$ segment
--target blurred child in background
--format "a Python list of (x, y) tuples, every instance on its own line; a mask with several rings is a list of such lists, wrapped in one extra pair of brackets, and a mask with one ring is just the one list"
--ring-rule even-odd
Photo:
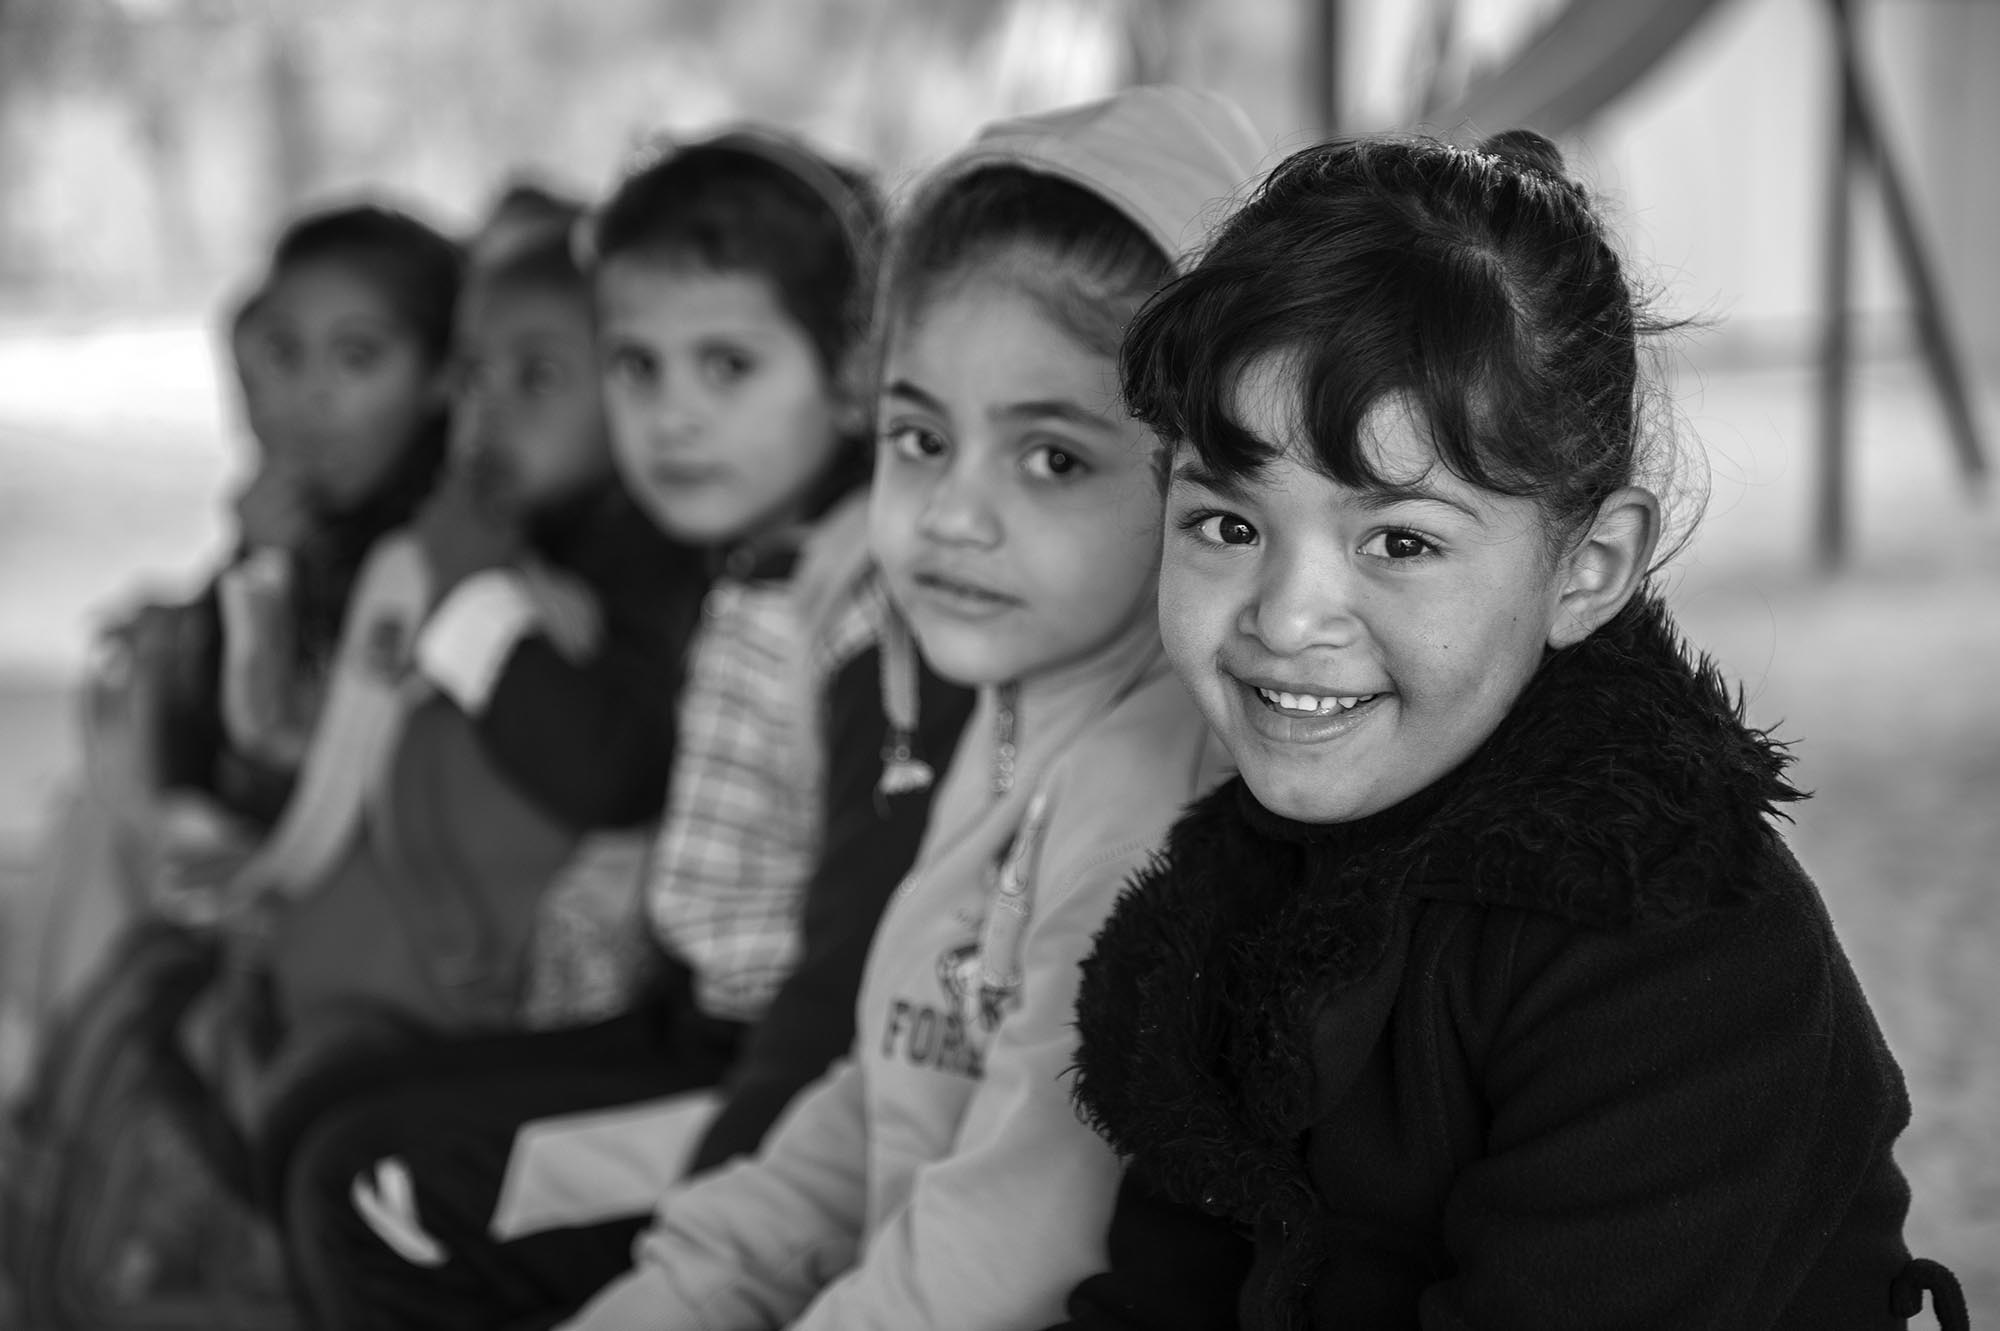
[[(271, 841), (230, 890), (262, 894), (271, 919), (237, 959), (268, 974), (282, 1046), (266, 1051), (248, 1126), (277, 1159), (315, 1104), (350, 1092), (348, 1066), (361, 1048), (516, 1027), (541, 900), (590, 832), (643, 824), (657, 812), (668, 782), (678, 673), (707, 576), (700, 552), (667, 539), (629, 500), (615, 475), (597, 371), (589, 283), (572, 256), (568, 225), (524, 229), (473, 266), (459, 313), (449, 467), (412, 526), (385, 539), (371, 556), (344, 635), (336, 685), (298, 793)], [(607, 863), (636, 896), (636, 852)]]
[(456, 245), (410, 215), (360, 204), (309, 215), (285, 228), (256, 287), (234, 310), (229, 329), (230, 359), (255, 450), (251, 478), (236, 500), (232, 559), (192, 601), (146, 604), (106, 631), (85, 694), (85, 789), (52, 840), (47, 923), (29, 931), (34, 1007), (58, 1011), (101, 958), (104, 940), (155, 891), (219, 881), (237, 868), (288, 799), (351, 588), (366, 550), (384, 532), (408, 520), (426, 494), (445, 453), (446, 362), (462, 261)]
[[(650, 1200), (668, 1179), (753, 1147), (793, 1093), (848, 1044), (855, 980), (881, 904), (912, 858), (929, 796), (924, 788), (876, 789), (885, 730), (877, 647), (885, 606), (866, 561), (861, 494), (874, 452), (856, 371), (871, 295), (879, 210), (868, 182), (785, 137), (744, 130), (675, 150), (626, 180), (591, 225), (600, 355), (614, 452), (631, 492), (661, 530), (706, 550), (715, 573), (679, 697), (680, 737), (661, 830), (646, 877), (645, 917), (656, 947), (652, 987), (633, 1008), (592, 1025), (434, 1046), (377, 1074), (378, 1090), (321, 1114), (296, 1152), (284, 1189), (287, 1237), (306, 1300), (323, 1327), (533, 1325), (567, 1313), (624, 1266)], [(926, 712), (903, 742), (941, 757), (953, 744), (969, 699), (913, 674)], [(576, 1154), (566, 1154), (548, 1118), (607, 1110)], [(686, 1095), (723, 1082), (718, 1111)], [(515, 1145), (559, 1142), (521, 1167)]]
[(408, 520), (429, 490), (444, 456), (447, 393), (446, 362), (461, 266), (458, 247), (403, 213), (359, 205), (308, 217), (285, 231), (237, 340), (247, 417), (258, 444), (258, 467), (236, 504), (241, 555), (217, 579), (220, 687), (215, 691), (217, 731), (192, 696), (163, 752), (165, 784), (213, 791), (224, 805), (266, 825), (276, 816), (309, 736), (326, 670), (362, 559), (377, 537)]
[[(107, 632), (87, 692), (84, 787), (57, 828), (35, 897), (50, 917), (20, 940), (32, 965), (9, 969), (33, 1013), (51, 1026), (11, 1122), (14, 1149), (6, 1174), (6, 1257), (32, 1322), (102, 1295), (103, 1271), (119, 1262), (193, 1281), (205, 1257), (183, 1263), (162, 1255), (188, 1243), (190, 1215), (226, 1229), (226, 1209), (163, 1123), (161, 1104), (200, 1104), (203, 1089), (185, 1061), (183, 1012), (209, 985), (220, 955), (214, 939), (163, 921), (155, 912), (204, 898), (236, 874), (289, 803), (298, 768), (323, 707), (334, 650), (365, 553), (418, 510), (444, 456), (448, 349), (462, 266), (459, 247), (408, 214), (365, 203), (310, 215), (285, 228), (253, 293), (235, 310), (228, 341), (255, 450), (253, 475), (237, 500), (232, 558), (193, 601), (145, 606)], [(254, 1262), (211, 1231), (197, 1243), (233, 1281)], [(209, 1158), (230, 1161), (233, 1138), (197, 1118), (195, 1140)]]

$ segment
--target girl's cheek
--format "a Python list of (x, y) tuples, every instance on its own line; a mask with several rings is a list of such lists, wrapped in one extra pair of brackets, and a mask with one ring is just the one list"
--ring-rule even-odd
[(877, 508), (874, 526), (884, 544), (894, 548), (902, 548), (914, 538), (925, 500), (922, 487), (914, 483), (906, 467), (893, 464), (887, 474), (878, 478), (878, 482), (883, 488)]

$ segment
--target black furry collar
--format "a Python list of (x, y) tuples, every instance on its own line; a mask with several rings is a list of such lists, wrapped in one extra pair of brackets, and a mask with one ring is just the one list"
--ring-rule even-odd
[(1768, 843), (1767, 818), (1800, 794), (1783, 779), (1789, 756), (1767, 734), (1751, 729), (1711, 662), (1688, 657), (1661, 604), (1640, 598), (1585, 643), (1550, 655), (1494, 735), (1454, 773), (1395, 808), (1353, 824), (1296, 824), (1265, 811), (1237, 780), (1200, 802), (1173, 828), (1165, 854), (1123, 896), (1085, 965), (1079, 1009), (1078, 1103), (1096, 1127), (1173, 1198), (1249, 1223), (1278, 1219), (1287, 1235), (1311, 1228), (1318, 1208), (1299, 1142), (1332, 1091), (1311, 1063), (1316, 1015), (1337, 994), (1345, 1014), (1380, 1028), (1401, 977), (1390, 959), (1402, 900), (1418, 897), (1549, 912), (1599, 929), (1643, 929), (1720, 907), (1756, 891), (1757, 875), (1743, 872)]

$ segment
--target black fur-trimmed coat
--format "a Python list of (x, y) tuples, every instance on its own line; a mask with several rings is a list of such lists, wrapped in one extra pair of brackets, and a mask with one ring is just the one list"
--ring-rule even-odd
[(1132, 1164), (1110, 1237), (1111, 1269), (1075, 1292), (1076, 1326), (1316, 1328), (1897, 1327), (1912, 1308), (1902, 1228), (1909, 1193), (1890, 1151), (1909, 1114), (1905, 1088), (1812, 885), (1770, 825), (1780, 802), (1795, 799), (1781, 747), (1751, 727), (1708, 663), (1689, 661), (1658, 603), (1639, 600), (1585, 644), (1551, 655), (1495, 735), (1455, 773), (1398, 807), (1353, 824), (1310, 827), (1270, 815), (1235, 781), (1189, 811), (1157, 868), (1132, 887), (1099, 937), (1080, 998), (1079, 1106)]

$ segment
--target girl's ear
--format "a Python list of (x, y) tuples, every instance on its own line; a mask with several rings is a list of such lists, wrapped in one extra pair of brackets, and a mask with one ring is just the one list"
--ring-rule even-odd
[(1559, 570), (1562, 586), (1548, 640), (1551, 647), (1562, 648), (1581, 642), (1620, 611), (1642, 584), (1659, 538), (1660, 508), (1656, 495), (1642, 487), (1627, 486), (1605, 498), (1583, 540), (1570, 552)]

